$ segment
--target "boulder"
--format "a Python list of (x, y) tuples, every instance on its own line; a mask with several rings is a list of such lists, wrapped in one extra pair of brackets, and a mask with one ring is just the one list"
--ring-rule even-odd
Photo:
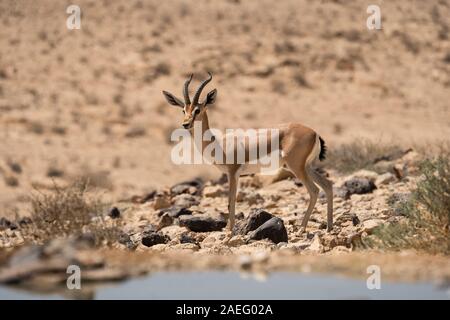
[(148, 247), (150, 247), (159, 244), (165, 244), (170, 241), (170, 238), (166, 235), (165, 235), (160, 232), (155, 231), (152, 229), (143, 232), (142, 235), (141, 240), (142, 244)]
[(255, 230), (267, 221), (274, 217), (273, 215), (266, 211), (261, 209), (256, 209), (251, 212), (247, 218), (237, 223), (234, 228), (233, 231), (234, 234), (245, 235), (251, 231)]
[(284, 242), (288, 242), (288, 238), (287, 231), (284, 225), (283, 220), (277, 217), (273, 217), (264, 223), (256, 229), (249, 234), (250, 240), (257, 240), (268, 239), (275, 243)]

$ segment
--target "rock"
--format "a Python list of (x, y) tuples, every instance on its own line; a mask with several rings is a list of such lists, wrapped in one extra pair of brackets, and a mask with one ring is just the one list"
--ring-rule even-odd
[(173, 224), (174, 218), (167, 213), (164, 213), (161, 217), (158, 224), (158, 229), (161, 229), (165, 227), (169, 226)]
[(184, 215), (179, 218), (180, 226), (185, 226), (190, 230), (196, 232), (203, 232), (220, 231), (226, 226), (227, 222), (223, 218), (219, 217), (212, 217), (207, 215), (203, 215), (189, 216)]
[(350, 180), (356, 178), (361, 178), (369, 180), (373, 182), (375, 181), (379, 174), (373, 171), (362, 169), (363, 170), (359, 170), (351, 175), (349, 178)]
[(382, 225), (385, 221), (381, 219), (369, 219), (371, 220), (367, 220), (362, 223), (362, 232), (366, 232), (367, 234), (371, 234), (375, 228), (376, 228)]
[(266, 211), (261, 209), (256, 209), (251, 212), (247, 218), (243, 220), (238, 222), (235, 226), (233, 232), (234, 234), (245, 235), (249, 232), (255, 230), (267, 221), (274, 217), (273, 215)]
[(170, 202), (170, 201), (166, 195), (160, 193), (155, 196), (153, 206), (155, 210), (157, 210), (169, 207), (171, 205)]
[(192, 237), (188, 234), (185, 233), (181, 235), (179, 241), (180, 239), (180, 243), (192, 243), (197, 244), (197, 241)]
[(214, 198), (217, 197), (225, 196), (227, 193), (226, 189), (223, 186), (219, 185), (214, 185), (212, 186), (208, 186), (204, 188), (203, 192), (203, 196), (208, 197)]
[(22, 217), (18, 222), (20, 227), (24, 227), (24, 226), (32, 224), (32, 219), (28, 217)]
[(150, 201), (154, 200), (155, 196), (157, 195), (157, 191), (155, 190), (150, 192), (145, 195), (141, 196), (133, 196), (131, 199), (131, 200), (133, 203), (137, 203), (142, 204), (147, 202)]
[(142, 244), (148, 247), (150, 247), (159, 244), (165, 244), (171, 240), (168, 236), (164, 235), (160, 232), (157, 232), (153, 230), (147, 230), (142, 233), (142, 237), (141, 240)]
[(288, 242), (288, 237), (286, 229), (284, 225), (283, 220), (277, 217), (273, 217), (264, 223), (255, 230), (251, 232), (249, 236), (251, 240), (257, 240), (268, 239), (275, 243), (284, 242)]
[(0, 231), (8, 229), (13, 230), (17, 229), (17, 225), (9, 220), (3, 217), (1, 218), (0, 219)]
[(403, 164), (399, 163), (394, 165), (393, 170), (396, 177), (396, 178), (400, 180), (407, 176), (407, 166)]
[(158, 216), (162, 216), (165, 214), (173, 218), (177, 218), (182, 215), (191, 215), (192, 213), (192, 211), (186, 208), (174, 206), (171, 206), (173, 207), (163, 209), (159, 211)]
[(315, 234), (313, 240), (311, 244), (308, 248), (309, 250), (314, 252), (321, 253), (325, 250), (324, 249), (321, 238), (320, 237), (318, 234)]
[(235, 236), (234, 236), (226, 243), (230, 246), (235, 247), (243, 245), (246, 242), (242, 235), (237, 235)]
[(259, 193), (255, 192), (250, 192), (248, 193), (243, 191), (239, 191), (236, 199), (239, 202), (245, 201), (249, 204), (247, 205), (252, 205), (257, 203), (259, 202), (263, 202), (264, 200), (262, 196)]
[(239, 266), (243, 269), (249, 269), (251, 267), (252, 263), (252, 258), (248, 255), (241, 255), (238, 260), (239, 264)]
[(357, 215), (356, 214), (352, 214), (352, 216), (351, 217), (353, 226), (357, 226), (360, 222), (360, 221)]
[(173, 198), (172, 198), (175, 207), (180, 207), (185, 208), (187, 209), (200, 203), (200, 201), (198, 197), (187, 194), (181, 194), (177, 196), (176, 196)]
[(128, 249), (132, 249), (136, 248), (136, 244), (132, 241), (131, 237), (126, 233), (123, 232), (119, 234), (118, 241), (121, 244), (125, 245)]
[(203, 185), (203, 181), (201, 179), (197, 178), (197, 179), (182, 182), (175, 185), (171, 187), (170, 192), (172, 196), (183, 194), (185, 193), (193, 195), (197, 195), (200, 194), (200, 191)]
[(376, 187), (374, 182), (373, 181), (366, 178), (353, 178), (348, 180), (344, 182), (343, 188), (345, 188), (347, 192), (347, 196), (349, 196), (353, 194), (364, 194), (372, 192)]
[(395, 176), (391, 173), (388, 172), (378, 176), (375, 181), (375, 185), (378, 186), (390, 183), (396, 180)]
[(119, 218), (121, 214), (119, 209), (117, 207), (113, 207), (109, 210), (108, 215), (109, 216), (114, 219)]

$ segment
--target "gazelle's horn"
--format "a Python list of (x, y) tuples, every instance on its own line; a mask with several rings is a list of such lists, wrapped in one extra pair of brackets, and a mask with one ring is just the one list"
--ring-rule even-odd
[(198, 104), (198, 101), (201, 93), (205, 86), (212, 80), (212, 76), (210, 72), (208, 72), (209, 76), (210, 77), (202, 82), (197, 90), (193, 99), (193, 104), (194, 106)]
[(185, 103), (186, 105), (190, 105), (189, 89), (189, 85), (192, 79), (193, 75), (192, 73), (189, 78), (189, 79), (186, 80), (184, 84), (183, 92)]

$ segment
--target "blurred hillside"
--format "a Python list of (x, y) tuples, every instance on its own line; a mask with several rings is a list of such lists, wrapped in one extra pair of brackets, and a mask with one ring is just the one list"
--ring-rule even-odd
[[(181, 125), (181, 111), (167, 105), (161, 93), (163, 89), (181, 95), (182, 84), (189, 73), (196, 72), (191, 91), (209, 70), (215, 75), (209, 88), (218, 87), (218, 101), (209, 112), (211, 126), (220, 129), (238, 127), (263, 127), (290, 121), (298, 121), (318, 130), (331, 148), (360, 137), (383, 141), (395, 141), (407, 146), (435, 144), (450, 136), (449, 90), (450, 86), (450, 4), (446, 1), (259, 1), (143, 1), (113, 1), (1, 0), (0, 9), (0, 210), (6, 213), (21, 204), (30, 190), (70, 181), (81, 176), (88, 177), (94, 185), (104, 189), (109, 197), (117, 199), (199, 175), (219, 175), (215, 169), (201, 166), (176, 166), (170, 162), (170, 132)], [(69, 4), (78, 4), (82, 11), (81, 30), (68, 30), (66, 9)], [(382, 15), (382, 30), (367, 30), (368, 4), (379, 4)]]

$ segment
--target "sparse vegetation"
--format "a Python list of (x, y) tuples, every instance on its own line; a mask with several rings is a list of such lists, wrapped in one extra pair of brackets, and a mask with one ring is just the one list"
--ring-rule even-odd
[(94, 235), (97, 244), (104, 243), (110, 243), (118, 237), (119, 231), (114, 221), (106, 221), (103, 214), (105, 207), (94, 194), (88, 194), (88, 185), (80, 181), (66, 187), (59, 187), (55, 185), (52, 191), (43, 193), (37, 190), (31, 197), (31, 223), (21, 229), (22, 235), (27, 242), (40, 243), (58, 237), (64, 237), (72, 235), (78, 236), (82, 234), (89, 233)]
[(368, 140), (359, 139), (349, 143), (343, 144), (336, 148), (329, 148), (327, 156), (326, 167), (331, 167), (343, 173), (348, 173), (362, 169), (376, 170), (376, 163), (382, 160), (393, 160), (402, 156), (405, 152), (401, 147), (393, 144), (385, 143), (379, 143)]
[(368, 244), (372, 246), (390, 249), (398, 249), (411, 248), (434, 253), (450, 254), (450, 166), (449, 153), (443, 153), (435, 159), (426, 160), (421, 164), (420, 168), (423, 178), (418, 184), (416, 190), (406, 199), (399, 201), (391, 197), (388, 201), (393, 207), (397, 214), (407, 216), (401, 223), (390, 224), (380, 228), (375, 232), (374, 237)]

